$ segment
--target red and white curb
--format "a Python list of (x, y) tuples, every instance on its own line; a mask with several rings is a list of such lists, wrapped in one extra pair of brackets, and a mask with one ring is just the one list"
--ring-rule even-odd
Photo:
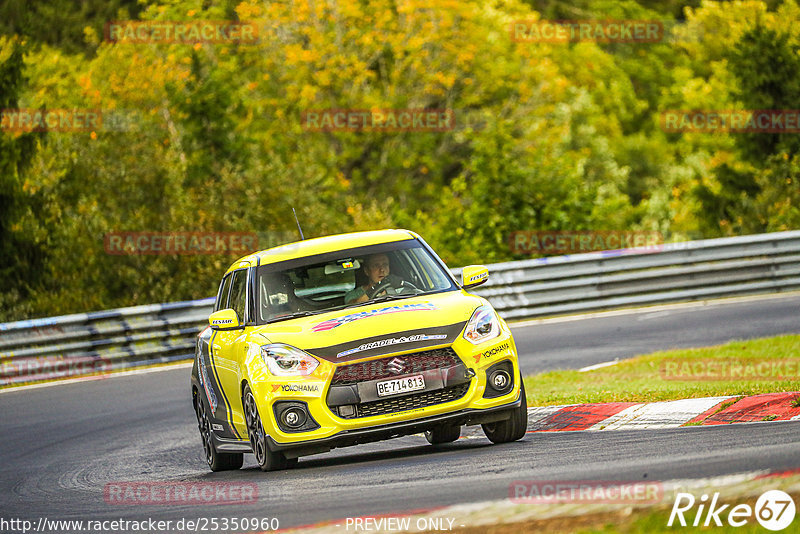
[(800, 420), (800, 403), (800, 392), (764, 394), (746, 397), (736, 396), (727, 396), (646, 403), (631, 403), (627, 402), (571, 405), (534, 408), (528, 408), (528, 432), (575, 431), (585, 430), (594, 431), (674, 428), (686, 425), (709, 425), (778, 420)]

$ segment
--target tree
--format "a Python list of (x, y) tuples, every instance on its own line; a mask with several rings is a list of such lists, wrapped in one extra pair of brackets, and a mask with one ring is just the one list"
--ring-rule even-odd
[[(37, 235), (35, 223), (31, 220), (39, 206), (27, 191), (26, 171), (30, 166), (42, 134), (34, 132), (17, 132), (0, 128), (0, 309), (9, 309), (28, 296), (42, 273), (44, 250), (40, 239)], [(13, 110), (18, 108), (19, 96), (25, 85), (23, 70), (24, 46), (18, 38), (0, 38), (0, 110)]]

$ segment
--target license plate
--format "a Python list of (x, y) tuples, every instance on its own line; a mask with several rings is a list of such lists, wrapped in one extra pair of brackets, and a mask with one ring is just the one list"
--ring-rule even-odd
[(413, 376), (390, 380), (382, 381), (377, 383), (377, 390), (378, 396), (388, 396), (424, 389), (425, 385), (423, 375), (416, 375)]

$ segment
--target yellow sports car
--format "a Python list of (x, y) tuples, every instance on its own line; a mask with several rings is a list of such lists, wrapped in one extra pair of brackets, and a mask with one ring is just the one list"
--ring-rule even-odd
[(526, 404), (514, 340), (508, 326), (487, 301), (466, 291), (488, 280), (488, 269), (483, 266), (464, 267), (460, 285), (423, 238), (408, 230), (385, 230), (337, 235), (295, 242), (252, 254), (235, 262), (223, 276), (208, 327), (199, 334), (191, 379), (192, 397), (207, 461), (212, 471), (240, 468), (244, 452), (253, 453), (261, 470), (277, 470), (294, 464), (300, 456), (325, 452), (330, 449), (423, 432), (432, 445), (458, 440), (462, 425), (481, 424), (487, 437), (496, 444), (521, 439), (527, 430)]

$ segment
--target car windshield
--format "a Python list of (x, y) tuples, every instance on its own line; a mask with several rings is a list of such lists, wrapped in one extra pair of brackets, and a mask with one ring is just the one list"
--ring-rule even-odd
[(339, 251), (263, 265), (258, 268), (257, 282), (258, 294), (257, 299), (258, 323), (263, 324), (372, 302), (407, 298), (417, 295), (458, 289), (438, 261), (417, 239), (402, 241)]

